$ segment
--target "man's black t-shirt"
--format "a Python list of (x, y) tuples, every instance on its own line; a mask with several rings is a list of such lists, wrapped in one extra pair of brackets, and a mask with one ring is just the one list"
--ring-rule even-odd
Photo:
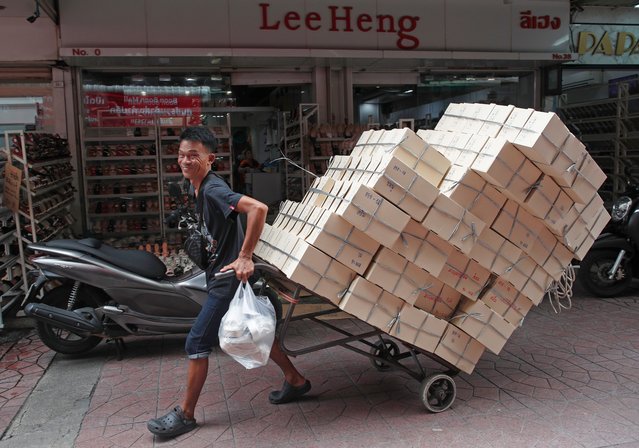
[(203, 221), (212, 243), (212, 252), (219, 255), (209, 265), (206, 270), (207, 288), (210, 291), (219, 287), (228, 288), (233, 285), (238, 286), (236, 277), (215, 281), (214, 276), (220, 269), (236, 260), (243, 244), (244, 234), (241, 223), (237, 216), (235, 209), (242, 195), (231, 190), (225, 181), (210, 171), (202, 185), (198, 194), (197, 202), (201, 201), (199, 195), (203, 195)]

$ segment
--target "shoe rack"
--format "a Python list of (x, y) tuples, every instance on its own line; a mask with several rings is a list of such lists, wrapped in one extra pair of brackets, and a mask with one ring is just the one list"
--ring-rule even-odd
[(609, 205), (625, 192), (628, 171), (634, 176), (639, 176), (639, 171), (636, 167), (639, 156), (639, 94), (629, 94), (629, 83), (619, 83), (616, 97), (595, 100), (576, 103), (566, 103), (561, 106), (558, 112), (572, 132), (585, 144), (590, 154), (609, 177), (598, 192)]
[(4, 191), (4, 169), (7, 162), (7, 155), (4, 149), (0, 153), (0, 329), (4, 328), (3, 317), (6, 310), (13, 304), (17, 297), (18, 293), (22, 291), (21, 286), (21, 272), (18, 262), (19, 258), (18, 251), (17, 238), (15, 232), (15, 224), (14, 213), (3, 204), (2, 199), (2, 195)]
[[(71, 234), (70, 227), (74, 221), (69, 208), (75, 199), (75, 190), (72, 184), (73, 174), (70, 151), (66, 140), (52, 134), (15, 132), (7, 131), (4, 136), (6, 161), (22, 169), (23, 176), (20, 191), (19, 210), (15, 213), (4, 211), (4, 217), (0, 216), (0, 222), (3, 226), (3, 232), (0, 241), (9, 257), (0, 268), (10, 276), (7, 280), (14, 286), (2, 296), (20, 295), (27, 290), (26, 275), (28, 266), (27, 245), (34, 242), (42, 242)], [(17, 272), (13, 267), (17, 264), (21, 269)]]
[(283, 154), (288, 160), (284, 160), (284, 177), (286, 198), (295, 201), (300, 201), (312, 181), (309, 174), (305, 170), (312, 151), (308, 137), (310, 129), (317, 124), (319, 109), (318, 104), (310, 103), (301, 103), (296, 112), (283, 112), (282, 120), (281, 145), (283, 149)]
[[(169, 182), (182, 182), (183, 178), (177, 160), (180, 133), (186, 127), (187, 117), (157, 117), (150, 126), (133, 128), (117, 127), (85, 127), (82, 139), (85, 201), (86, 205), (85, 222), (87, 231), (92, 235), (117, 247), (135, 247), (167, 243), (173, 249), (181, 246), (184, 233), (164, 225), (164, 219), (176, 206), (169, 194)], [(230, 129), (230, 114), (213, 114), (205, 116), (205, 123), (214, 133), (218, 139), (217, 161), (213, 168), (232, 185), (232, 155)]]

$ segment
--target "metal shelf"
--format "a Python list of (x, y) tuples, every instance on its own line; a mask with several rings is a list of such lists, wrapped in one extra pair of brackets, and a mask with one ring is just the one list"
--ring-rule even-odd
[(129, 175), (102, 176), (85, 176), (89, 180), (110, 180), (131, 179), (145, 179), (156, 178), (159, 176), (156, 174), (137, 174), (133, 175), (129, 174)]
[(127, 194), (129, 193), (114, 194), (92, 195), (86, 195), (87, 199), (106, 199), (119, 198), (123, 199), (132, 198), (148, 197), (157, 196), (158, 192), (154, 190), (154, 192), (139, 193), (135, 193)]
[(85, 137), (84, 140), (86, 142), (136, 142), (151, 141), (155, 141), (157, 137), (153, 136), (128, 137), (124, 136), (123, 137), (113, 136), (106, 136), (104, 137)]
[[(50, 209), (45, 213), (39, 215), (35, 218), (35, 223), (40, 224), (45, 220), (60, 211), (73, 202), (73, 196), (72, 198), (67, 199), (56, 206)], [(28, 219), (30, 219), (29, 214), (22, 212), (24, 211), (19, 211), (19, 214), (23, 216)]]
[(16, 255), (10, 258), (1, 264), (0, 265), (0, 272), (5, 271), (10, 268), (18, 262), (19, 257), (20, 256)]
[(0, 244), (4, 244), (7, 240), (10, 240), (15, 238), (15, 233), (14, 235), (15, 230), (15, 229), (5, 234), (0, 236)]
[(86, 160), (89, 161), (120, 161), (143, 160), (155, 160), (157, 156), (153, 155), (143, 156), (131, 155), (133, 156), (116, 156), (110, 157), (112, 156), (104, 157), (87, 157)]
[[(61, 187), (61, 186), (72, 182), (73, 178), (74, 177), (70, 176), (59, 180), (52, 184), (47, 185), (30, 191), (32, 196), (33, 197), (37, 197), (43, 194), (50, 192), (55, 189)], [(27, 193), (28, 190), (24, 185), (20, 188)]]
[(104, 217), (108, 218), (117, 217), (123, 217), (136, 216), (140, 217), (145, 216), (159, 216), (159, 210), (155, 211), (147, 212), (131, 212), (109, 213), (88, 213), (89, 218), (97, 218)]

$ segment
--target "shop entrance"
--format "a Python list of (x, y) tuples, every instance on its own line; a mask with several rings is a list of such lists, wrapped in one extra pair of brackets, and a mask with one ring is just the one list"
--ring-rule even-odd
[(511, 104), (520, 107), (534, 107), (534, 72), (510, 72), (464, 71), (438, 72), (434, 71), (418, 74), (414, 82), (403, 83), (389, 82), (388, 77), (380, 76), (377, 80), (369, 79), (359, 83), (354, 79), (353, 96), (355, 122), (378, 128), (386, 128), (401, 127), (412, 120), (413, 130), (434, 128), (450, 103), (493, 103), (507, 105)]

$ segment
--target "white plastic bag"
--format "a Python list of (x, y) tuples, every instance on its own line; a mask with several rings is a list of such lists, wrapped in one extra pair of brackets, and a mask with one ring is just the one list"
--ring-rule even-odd
[(222, 350), (248, 369), (264, 366), (268, 361), (275, 335), (276, 323), (275, 309), (267, 296), (256, 296), (248, 283), (240, 283), (227, 312), (222, 319), (218, 334), (220, 347)]

